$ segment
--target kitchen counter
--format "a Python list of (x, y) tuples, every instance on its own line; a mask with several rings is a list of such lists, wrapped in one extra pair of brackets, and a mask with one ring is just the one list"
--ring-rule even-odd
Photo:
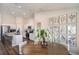
[(7, 38), (8, 37), (12, 37), (11, 38), (7, 40), (11, 41), (11, 46), (13, 47), (19, 45), (19, 54), (22, 54), (21, 49), (23, 45), (27, 43), (25, 40), (23, 43), (23, 39), (22, 35), (17, 35), (14, 33), (6, 33)]
[(15, 32), (11, 32), (9, 33), (4, 34), (8, 36), (13, 36), (17, 34)]
[(16, 35), (16, 33), (14, 32), (9, 32), (11, 33), (6, 33), (5, 36), (5, 40), (6, 40), (10, 41), (12, 46), (14, 46), (19, 45), (22, 41), (23, 43), (23, 40), (22, 35)]

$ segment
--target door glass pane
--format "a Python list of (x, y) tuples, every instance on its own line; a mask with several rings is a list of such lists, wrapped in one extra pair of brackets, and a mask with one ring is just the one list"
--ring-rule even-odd
[(70, 47), (72, 47), (76, 46), (76, 25), (68, 25), (68, 42)]
[(77, 14), (75, 13), (70, 13), (72, 14), (68, 14), (68, 27), (67, 25), (68, 33), (68, 40), (69, 48), (72, 47), (76, 47), (77, 46), (76, 35), (77, 34), (76, 29), (76, 22), (77, 18), (76, 20)]
[(54, 19), (53, 26), (53, 36), (54, 42), (59, 43), (60, 39), (59, 33), (60, 35), (59, 30), (60, 32), (59, 21), (59, 17), (54, 17), (53, 21)]
[(67, 38), (66, 33), (66, 25), (61, 25), (60, 28), (60, 43), (65, 44), (67, 44), (67, 39), (66, 36)]
[(63, 44), (67, 44), (67, 39), (66, 26), (66, 19), (67, 21), (66, 15), (62, 15), (61, 17), (60, 15), (60, 43)]
[(54, 42), (60, 43), (58, 42), (60, 41), (59, 34), (59, 26), (54, 26), (53, 29), (53, 37), (54, 35), (53, 39), (54, 37)]

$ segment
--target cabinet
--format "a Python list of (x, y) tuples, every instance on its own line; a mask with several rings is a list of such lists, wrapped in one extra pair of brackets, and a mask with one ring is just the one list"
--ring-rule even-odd
[(18, 45), (23, 42), (23, 40), (22, 35), (13, 35), (12, 42), (12, 46), (14, 46)]

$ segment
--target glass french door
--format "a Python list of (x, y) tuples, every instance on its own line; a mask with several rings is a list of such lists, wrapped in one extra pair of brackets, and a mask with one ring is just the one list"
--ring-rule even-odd
[(77, 13), (70, 13), (72, 14), (68, 14), (68, 19), (67, 24), (68, 22), (67, 27), (67, 31), (68, 35), (67, 33), (68, 45), (68, 50), (70, 51), (72, 49), (77, 47)]
[(67, 15), (63, 15), (62, 17), (61, 15), (59, 21), (60, 19), (60, 43), (66, 45), (67, 45), (67, 22), (66, 24), (67, 18), (66, 19)]
[(52, 20), (54, 20), (53, 23), (53, 38), (54, 42), (58, 43), (60, 41), (59, 37), (60, 38), (59, 34), (60, 36), (60, 30), (59, 21), (59, 17), (56, 17)]
[(49, 23), (50, 25), (49, 26), (52, 31), (53, 34), (52, 39), (53, 42), (63, 44), (68, 46), (68, 50), (70, 47), (76, 47), (77, 45), (77, 40), (76, 42), (77, 38), (77, 34), (76, 36), (77, 32), (75, 31), (77, 31), (76, 27), (77, 29), (77, 14), (78, 13), (74, 12), (72, 13), (71, 13), (59, 16), (53, 17), (52, 16), (49, 20), (50, 22)]

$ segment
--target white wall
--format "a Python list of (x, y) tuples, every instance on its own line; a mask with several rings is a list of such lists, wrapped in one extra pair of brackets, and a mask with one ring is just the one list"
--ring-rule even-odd
[(1, 39), (1, 13), (0, 15), (0, 41)]
[(48, 26), (48, 22), (47, 13), (46, 15), (43, 13), (38, 13), (36, 14), (35, 15), (35, 26), (37, 26), (37, 23), (41, 22), (41, 26), (47, 28)]
[(34, 22), (34, 18), (28, 18), (30, 19), (25, 19), (24, 22), (24, 27), (26, 30), (28, 26), (32, 26), (34, 28), (35, 23)]
[[(1, 14), (0, 21), (1, 23), (0, 24), (4, 25), (8, 25), (11, 26), (12, 29), (15, 29), (20, 28), (21, 33), (23, 36), (24, 30), (24, 18), (22, 17), (17, 17), (19, 16), (16, 17), (8, 13), (5, 13), (5, 12)], [(1, 19), (1, 17), (2, 17), (2, 18)]]
[(16, 22), (17, 28), (20, 28), (20, 32), (23, 36), (24, 30), (24, 18), (22, 17), (16, 17)]
[(34, 21), (35, 23), (34, 18), (30, 17), (31, 18), (24, 18), (24, 31), (23, 35), (25, 38), (25, 32), (28, 27), (28, 26), (32, 26), (33, 29), (35, 24)]
[(23, 28), (24, 24), (24, 18), (22, 17), (17, 17), (19, 16), (16, 17), (8, 13), (5, 13), (1, 14), (2, 18), (1, 17), (2, 25), (7, 25), (11, 26), (12, 29), (15, 29), (20, 28), (21, 32), (22, 35), (24, 31), (23, 30), (24, 26)]
[(10, 28), (16, 28), (16, 18), (13, 16), (7, 13), (3, 13), (2, 16), (2, 25), (8, 25), (12, 27)]

